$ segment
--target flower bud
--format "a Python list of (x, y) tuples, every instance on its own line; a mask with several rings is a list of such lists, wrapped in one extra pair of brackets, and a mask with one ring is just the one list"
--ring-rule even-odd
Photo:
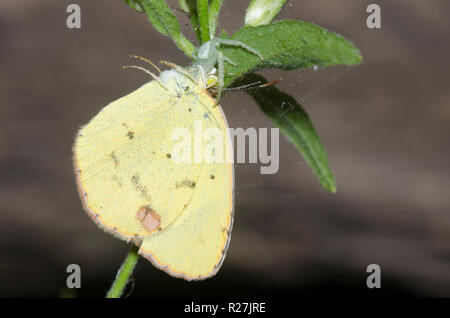
[(252, 0), (250, 3), (245, 16), (245, 25), (256, 27), (256, 26), (265, 25), (271, 23), (283, 7), (288, 0)]

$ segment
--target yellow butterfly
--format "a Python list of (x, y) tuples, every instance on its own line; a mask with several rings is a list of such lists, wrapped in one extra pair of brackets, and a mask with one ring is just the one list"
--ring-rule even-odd
[[(245, 44), (233, 41), (227, 43), (214, 39), (200, 47), (196, 61), (190, 68), (185, 69), (166, 62), (173, 69), (162, 72), (159, 77), (146, 70), (154, 79), (133, 92), (107, 105), (86, 125), (79, 130), (73, 149), (73, 156), (77, 185), (84, 208), (93, 221), (106, 231), (121, 239), (139, 246), (139, 254), (149, 260), (157, 267), (176, 277), (192, 280), (204, 279), (212, 276), (219, 270), (228, 248), (233, 221), (234, 205), (234, 170), (232, 162), (232, 145), (225, 116), (217, 101), (209, 95), (207, 88), (212, 85), (217, 86), (219, 97), (223, 86), (223, 61), (232, 62), (222, 56), (217, 48), (220, 44), (237, 45), (246, 48)], [(223, 136), (222, 143), (213, 146), (213, 153), (219, 154), (219, 160), (211, 161), (200, 160), (174, 161), (174, 150), (180, 142), (174, 135), (174, 130), (180, 128), (193, 132), (199, 123), (204, 130), (215, 129)], [(198, 150), (201, 154), (212, 150), (204, 141)], [(188, 143), (199, 145), (191, 136)], [(215, 68), (216, 63), (219, 67), (218, 78)]]

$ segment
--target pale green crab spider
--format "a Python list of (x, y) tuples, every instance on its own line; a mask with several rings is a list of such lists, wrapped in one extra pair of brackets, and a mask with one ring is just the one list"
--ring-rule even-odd
[[(198, 50), (196, 58), (193, 64), (193, 73), (197, 68), (198, 75), (201, 79), (204, 87), (217, 86), (217, 92), (216, 99), (219, 100), (223, 90), (225, 73), (224, 66), (224, 62), (227, 62), (237, 67), (237, 64), (227, 57), (218, 49), (220, 45), (224, 45), (240, 47), (257, 56), (262, 60), (264, 60), (262, 55), (257, 51), (251, 47), (240, 41), (218, 38), (214, 38), (203, 44)], [(216, 72), (218, 76), (215, 84), (210, 86), (209, 80), (215, 77)], [(217, 64), (218, 69), (214, 68)]]
[[(251, 47), (240, 41), (218, 38), (214, 38), (203, 44), (198, 50), (196, 58), (193, 64), (187, 70), (173, 63), (163, 61), (159, 62), (173, 68), (171, 70), (161, 71), (154, 63), (147, 59), (136, 55), (130, 55), (130, 57), (139, 59), (152, 65), (160, 73), (159, 77), (148, 70), (142, 67), (131, 65), (124, 66), (124, 68), (132, 68), (141, 70), (148, 74), (161, 85), (164, 89), (169, 90), (168, 86), (170, 82), (176, 83), (173, 86), (179, 96), (183, 87), (187, 85), (182, 84), (186, 79), (198, 83), (207, 89), (213, 87), (217, 87), (217, 93), (215, 97), (218, 104), (224, 87), (224, 76), (225, 78), (224, 61), (236, 66), (237, 64), (223, 54), (218, 48), (220, 45), (224, 45), (240, 47), (246, 50), (264, 60), (262, 55), (257, 51)], [(217, 63), (218, 69), (215, 68)]]

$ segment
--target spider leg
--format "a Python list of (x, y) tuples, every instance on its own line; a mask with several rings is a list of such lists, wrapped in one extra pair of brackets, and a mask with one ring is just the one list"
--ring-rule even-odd
[(200, 77), (200, 78), (202, 82), (202, 87), (206, 87), (207, 85), (207, 80), (205, 76), (205, 72), (202, 66), (201, 65), (197, 65), (198, 70)]
[(237, 46), (242, 48), (257, 56), (262, 60), (264, 60), (263, 56), (257, 51), (251, 47), (240, 41), (227, 39), (219, 38), (215, 38), (216, 43), (221, 44), (232, 46)]
[(223, 54), (224, 61), (225, 61), (234, 66), (237, 66), (237, 63), (233, 62), (231, 59), (224, 55)]
[(224, 84), (224, 57), (222, 53), (220, 52), (219, 51), (217, 59), (218, 67), (218, 90), (216, 98), (216, 104), (218, 104), (218, 102), (221, 96), (223, 90)]

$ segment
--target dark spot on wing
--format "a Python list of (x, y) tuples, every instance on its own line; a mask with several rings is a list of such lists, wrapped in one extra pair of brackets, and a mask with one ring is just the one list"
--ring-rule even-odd
[(171, 158), (171, 154), (166, 154), (166, 157), (170, 159)]
[(139, 176), (138, 174), (134, 174), (131, 178), (131, 182), (136, 185), (139, 183)]
[(211, 180), (212, 179), (215, 179), (215, 176), (214, 175), (210, 175)]
[(110, 156), (112, 159), (114, 163), (116, 170), (119, 164), (119, 161), (115, 153), (115, 151), (113, 151), (110, 155)]
[(132, 131), (128, 131), (127, 136), (130, 140), (134, 138), (135, 133)]
[(185, 179), (180, 182), (176, 182), (175, 187), (176, 185), (176, 188), (186, 187), (190, 188), (194, 188), (196, 184), (194, 181), (189, 180)]
[(188, 110), (190, 113), (192, 111), (190, 107)]
[(131, 178), (131, 181), (135, 188), (139, 193), (141, 197), (147, 201), (151, 201), (151, 196), (148, 194), (147, 187), (141, 183), (140, 178), (138, 174), (134, 174)]

